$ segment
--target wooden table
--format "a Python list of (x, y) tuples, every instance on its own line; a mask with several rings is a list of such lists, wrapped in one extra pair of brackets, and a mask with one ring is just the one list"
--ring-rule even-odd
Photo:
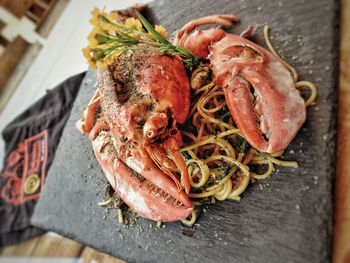
[[(336, 203), (335, 208), (334, 233), (333, 250), (333, 262), (350, 262), (350, 71), (350, 5), (350, 1), (346, 0), (341, 0), (341, 7), (340, 52), (340, 65), (339, 78), (340, 82), (339, 91), (338, 140), (338, 153), (335, 198)], [(83, 262), (113, 262), (124, 262), (120, 260), (94, 250), (76, 242), (68, 239), (50, 234), (46, 234), (40, 237), (37, 237), (19, 244), (6, 247), (0, 250), (0, 256), (7, 256), (36, 257), (52, 257), (81, 258)]]

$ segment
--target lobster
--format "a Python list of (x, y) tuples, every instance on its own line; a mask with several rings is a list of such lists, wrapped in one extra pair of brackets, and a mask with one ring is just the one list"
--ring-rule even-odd
[[(186, 164), (179, 151), (183, 141), (177, 125), (184, 123), (189, 113), (190, 103), (190, 85), (183, 63), (179, 57), (166, 55), (156, 51), (138, 51), (133, 49), (115, 58), (113, 63), (107, 67), (98, 69), (98, 79), (99, 87), (84, 112), (82, 119), (77, 122), (77, 127), (80, 131), (89, 135), (97, 160), (109, 181), (117, 193), (126, 204), (143, 217), (157, 221), (173, 221), (186, 218), (193, 212), (193, 206), (187, 195), (190, 190), (190, 180)], [(248, 142), (257, 149), (263, 152), (278, 152), (286, 148), (305, 120), (305, 104), (299, 93), (295, 88), (293, 78), (280, 59), (244, 37), (252, 33), (250, 28), (239, 36), (226, 33), (223, 29), (217, 28), (198, 30), (198, 26), (206, 24), (217, 24), (228, 27), (238, 20), (234, 15), (214, 15), (189, 22), (176, 33), (174, 43), (188, 49), (195, 55), (203, 59), (209, 59), (215, 83), (223, 89), (229, 109), (237, 125)]]
[[(108, 68), (98, 68), (98, 75), (99, 87), (86, 109), (83, 118), (77, 122), (78, 129), (85, 133), (89, 133), (92, 141), (94, 152), (109, 181), (123, 201), (136, 212), (142, 216), (157, 221), (173, 221), (188, 217), (193, 209), (192, 204), (186, 194), (190, 189), (190, 181), (187, 167), (179, 151), (182, 141), (181, 134), (176, 125), (184, 123), (188, 115), (190, 103), (190, 90), (189, 81), (182, 61), (177, 57), (165, 56), (155, 52), (130, 51), (115, 59), (114, 63)], [(181, 181), (176, 174), (178, 170), (181, 174)], [(96, 118), (99, 107), (101, 112)], [(182, 191), (182, 184), (186, 192)]]
[(246, 139), (253, 147), (262, 152), (273, 153), (280, 152), (286, 149), (306, 119), (306, 109), (305, 102), (296, 88), (292, 75), (284, 65), (280, 58), (246, 38), (250, 36), (253, 28), (250, 27), (240, 35), (230, 34), (219, 28), (213, 28), (206, 30), (198, 30), (199, 25), (216, 24), (227, 27), (233, 26), (233, 22), (238, 22), (239, 18), (232, 15), (223, 14), (204, 17), (190, 22), (185, 25), (176, 33), (175, 44), (186, 48), (191, 51), (194, 55), (203, 59), (209, 59), (214, 78), (214, 82), (223, 89), (229, 110), (236, 124)]

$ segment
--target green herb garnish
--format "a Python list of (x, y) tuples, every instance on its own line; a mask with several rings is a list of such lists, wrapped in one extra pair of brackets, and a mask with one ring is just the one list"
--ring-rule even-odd
[(138, 19), (132, 18), (122, 18), (115, 12), (108, 13), (95, 8), (92, 13), (93, 17), (90, 21), (94, 27), (88, 38), (89, 42), (88, 47), (84, 48), (83, 53), (93, 68), (97, 66), (102, 67), (113, 64), (115, 58), (130, 50), (157, 51), (164, 55), (179, 56), (184, 62), (186, 67), (191, 67), (199, 62), (199, 58), (195, 57), (189, 50), (172, 44), (166, 39), (167, 33), (164, 27), (160, 26), (153, 27), (137, 10), (136, 12)]

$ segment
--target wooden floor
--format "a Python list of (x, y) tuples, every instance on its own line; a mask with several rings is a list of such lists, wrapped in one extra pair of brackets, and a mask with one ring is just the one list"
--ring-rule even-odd
[(3, 248), (0, 252), (0, 261), (2, 257), (15, 257), (48, 258), (79, 258), (83, 263), (96, 262), (120, 263), (125, 261), (123, 261), (102, 253), (98, 252), (93, 249), (71, 240), (66, 238), (61, 237), (55, 234), (48, 233), (48, 234), (43, 235), (21, 243)]
[[(339, 115), (339, 137), (338, 144), (339, 156), (337, 166), (336, 209), (334, 247), (333, 262), (338, 263), (343, 263), (350, 262), (350, 74), (349, 70), (350, 66), (350, 1), (346, 0), (341, 0), (341, 11), (342, 15), (341, 24), (341, 39), (340, 48), (341, 52), (340, 61), (340, 72)], [(22, 243), (4, 248), (0, 252), (1, 257), (11, 256), (28, 257), (52, 257), (79, 258), (84, 262), (124, 262), (119, 260), (98, 252), (90, 248), (76, 242), (49, 233), (44, 235)], [(28, 106), (28, 102), (25, 102), (24, 108)], [(41, 91), (35, 94), (40, 95)], [(43, 89), (45, 85), (40, 86)], [(68, 73), (64, 70), (64, 74)], [(16, 109), (17, 114), (19, 109)]]

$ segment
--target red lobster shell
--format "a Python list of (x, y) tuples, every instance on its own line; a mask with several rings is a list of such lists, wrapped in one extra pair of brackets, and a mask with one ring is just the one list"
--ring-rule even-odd
[[(185, 218), (192, 212), (192, 205), (185, 192), (181, 189), (179, 180), (173, 171), (180, 171), (183, 184), (188, 193), (190, 185), (187, 167), (179, 151), (182, 141), (182, 137), (176, 126), (186, 120), (189, 111), (190, 101), (190, 91), (189, 82), (182, 61), (177, 57), (165, 56), (155, 52), (131, 51), (115, 59), (114, 64), (109, 67), (98, 70), (99, 88), (87, 109), (85, 116), (78, 126), (84, 133), (89, 132), (95, 154), (110, 183), (121, 198), (136, 212), (142, 216), (157, 221), (173, 221)], [(100, 104), (101, 112), (97, 121), (87, 125), (86, 120), (94, 119), (90, 116), (95, 113)]]
[[(99, 88), (90, 102), (77, 126), (82, 132), (90, 134), (95, 154), (110, 183), (118, 194), (132, 209), (143, 217), (158, 221), (174, 221), (188, 217), (194, 208), (186, 194), (190, 189), (190, 181), (186, 165), (178, 150), (182, 143), (182, 137), (176, 126), (185, 122), (189, 112), (190, 102), (190, 91), (189, 82), (182, 62), (179, 58), (160, 54), (153, 51), (137, 51), (133, 50), (116, 58), (111, 66), (98, 70)], [(229, 15), (216, 15), (203, 18), (190, 22), (177, 32), (175, 43), (188, 49), (195, 55), (210, 61), (215, 83), (223, 89), (229, 109), (237, 125), (249, 143), (262, 152), (278, 152), (284, 150), (296, 134), (305, 120), (306, 110), (304, 101), (297, 90), (291, 74), (285, 67), (280, 59), (261, 47), (243, 37), (249, 33), (250, 29), (240, 36), (229, 34), (218, 28), (203, 30), (194, 29), (203, 24), (214, 23), (229, 27), (239, 18)], [(181, 180), (177, 177), (176, 172), (181, 172)]]
[(232, 26), (232, 22), (239, 21), (237, 17), (230, 15), (216, 15), (206, 17), (190, 22), (177, 32), (175, 43), (188, 49), (196, 56), (209, 59), (214, 76), (215, 83), (223, 89), (229, 109), (237, 125), (249, 143), (255, 148), (262, 152), (274, 153), (285, 150), (305, 121), (306, 117), (306, 108), (305, 103), (295, 85), (291, 74), (280, 59), (263, 48), (243, 37), (252, 31), (248, 30), (240, 36), (227, 33), (223, 30), (218, 28), (203, 30), (196, 29), (199, 25), (210, 24), (217, 24), (225, 26)]

